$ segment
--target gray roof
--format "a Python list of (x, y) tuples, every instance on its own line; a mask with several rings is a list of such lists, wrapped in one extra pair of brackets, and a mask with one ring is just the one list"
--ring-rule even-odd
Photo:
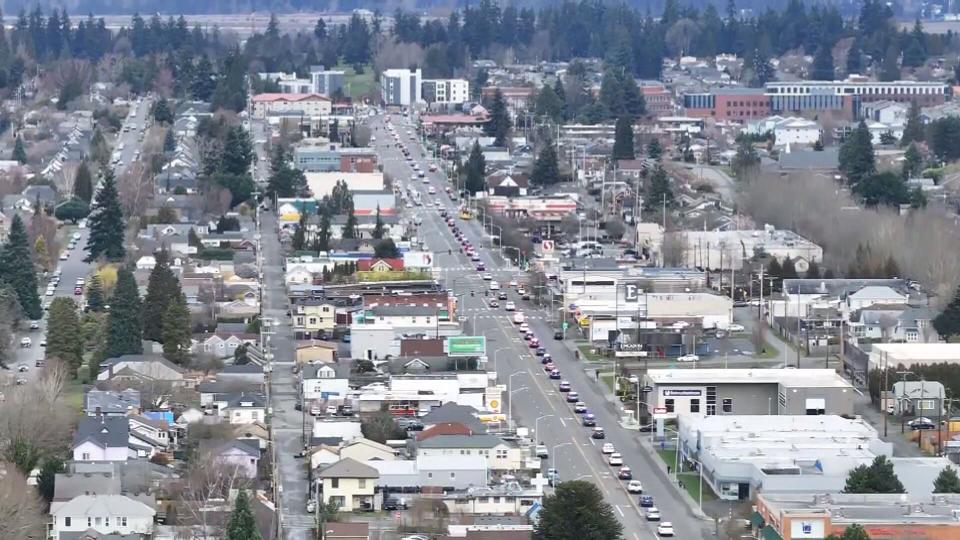
[(318, 474), (318, 478), (379, 478), (379, 470), (351, 458), (345, 458), (320, 470)]
[(54, 501), (66, 501), (80, 495), (97, 495), (120, 494), (122, 490), (120, 476), (112, 472), (92, 473), (60, 473), (55, 475), (55, 484)]
[(57, 540), (142, 540), (145, 536), (137, 533), (127, 534), (112, 533), (108, 534), (100, 533), (93, 529), (89, 529), (82, 532), (60, 532)]
[(129, 432), (129, 426), (127, 417), (85, 417), (80, 419), (74, 435), (74, 447), (86, 441), (91, 441), (100, 446), (106, 448), (127, 447)]
[(802, 294), (820, 294), (840, 297), (844, 297), (854, 293), (868, 286), (885, 286), (897, 290), (903, 290), (905, 282), (899, 279), (856, 279), (839, 278), (835, 279), (784, 279), (784, 290), (790, 294), (797, 294), (798, 290)]
[(259, 391), (262, 387), (262, 382), (256, 382), (246, 381), (242, 380), (219, 380), (203, 381), (196, 386), (196, 390), (200, 393), (205, 394), (228, 394), (234, 392), (254, 392)]
[(423, 440), (418, 443), (418, 448), (466, 448), (489, 449), (505, 443), (502, 439), (493, 435), (452, 435), (436, 435)]
[(420, 306), (398, 305), (396, 306), (375, 306), (367, 309), (366, 311), (370, 311), (375, 316), (436, 316), (441, 310), (441, 308), (428, 306)]
[(241, 451), (254, 458), (259, 459), (261, 456), (260, 449), (249, 442), (245, 440), (231, 439), (233, 440), (204, 440), (200, 441), (200, 449), (201, 453), (222, 454), (232, 449), (236, 449)]
[(426, 415), (421, 418), (422, 424), (429, 425), (443, 423), (461, 423), (467, 425), (480, 424), (479, 420), (475, 415), (479, 412), (474, 408), (469, 406), (457, 404), (453, 402), (448, 402), (438, 407), (433, 409)]
[(839, 165), (839, 147), (829, 147), (821, 151), (807, 150), (802, 150), (796, 149), (788, 153), (783, 151), (780, 155), (779, 169), (802, 170), (836, 170)]
[[(227, 408), (262, 408), (266, 406), (265, 401), (262, 395), (255, 393), (242, 393), (227, 397)], [(244, 403), (250, 403), (250, 405), (241, 405)]]
[(95, 413), (99, 411), (105, 414), (118, 413), (126, 414), (131, 409), (139, 409), (141, 404), (139, 390), (130, 388), (119, 392), (115, 391), (91, 389), (84, 395), (84, 410), (89, 413)]
[(241, 374), (263, 374), (264, 372), (262, 366), (255, 364), (232, 364), (224, 367), (219, 373), (220, 375)]

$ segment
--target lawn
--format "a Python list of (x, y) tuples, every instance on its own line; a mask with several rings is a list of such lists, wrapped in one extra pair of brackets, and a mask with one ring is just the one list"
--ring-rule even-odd
[(362, 74), (357, 74), (351, 65), (345, 65), (341, 64), (335, 69), (344, 71), (345, 94), (349, 96), (352, 100), (356, 101), (366, 95), (370, 95), (374, 92), (375, 84), (373, 69), (372, 65), (365, 65), (364, 70)]
[(70, 409), (78, 413), (82, 411), (83, 407), (84, 386), (82, 385), (78, 379), (70, 379), (65, 385), (63, 391), (64, 402)]
[(611, 372), (604, 372), (600, 373), (599, 377), (602, 382), (611, 392), (615, 392), (614, 384), (614, 374), (611, 370)]
[(592, 362), (597, 362), (606, 361), (606, 358), (594, 352), (592, 352), (594, 348), (588, 343), (578, 343), (577, 347), (580, 352), (581, 358), (587, 361)]
[[(695, 502), (699, 502), (700, 492), (700, 484), (697, 471), (691, 472), (684, 472), (677, 475), (679, 480), (683, 483), (683, 487)], [(657, 453), (661, 460), (673, 470), (676, 457), (676, 451), (671, 449), (658, 449)], [(705, 486), (703, 492), (703, 502), (715, 500), (716, 496), (708, 486)]]

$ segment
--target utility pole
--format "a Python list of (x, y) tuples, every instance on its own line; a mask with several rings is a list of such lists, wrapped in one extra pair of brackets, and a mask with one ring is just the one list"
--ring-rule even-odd
[(759, 286), (760, 290), (759, 294), (758, 313), (758, 318), (762, 323), (763, 297), (763, 282), (764, 268), (762, 264), (760, 265), (759, 282)]

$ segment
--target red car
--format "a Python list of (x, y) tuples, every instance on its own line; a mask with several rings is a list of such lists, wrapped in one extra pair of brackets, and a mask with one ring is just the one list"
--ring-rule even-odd
[(551, 372), (556, 368), (554, 363), (553, 362), (549, 362), (543, 366), (545, 372)]

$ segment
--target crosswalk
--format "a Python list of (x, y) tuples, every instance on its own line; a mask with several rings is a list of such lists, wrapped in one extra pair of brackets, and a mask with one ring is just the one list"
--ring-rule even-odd
[(283, 522), (284, 529), (296, 529), (301, 530), (314, 528), (316, 524), (315, 517), (309, 515), (297, 514), (290, 514), (284, 513), (282, 520)]

